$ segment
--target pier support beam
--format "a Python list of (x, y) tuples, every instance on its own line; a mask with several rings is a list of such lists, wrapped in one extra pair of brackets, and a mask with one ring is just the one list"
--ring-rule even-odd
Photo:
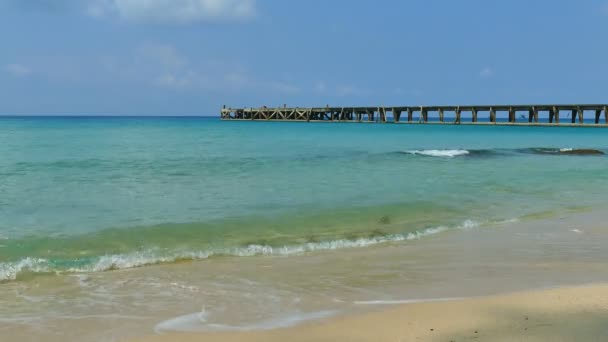
[(584, 111), (579, 107), (577, 110), (578, 114), (579, 124), (583, 124), (584, 120)]
[(455, 123), (460, 124), (461, 122), (461, 109), (458, 107), (455, 112)]
[(495, 123), (496, 123), (496, 111), (492, 106), (490, 109), (490, 122)]
[(386, 109), (383, 107), (378, 107), (378, 118), (380, 122), (386, 123), (387, 122), (386, 115)]
[(516, 115), (515, 111), (512, 107), (510, 108), (509, 109), (509, 122), (512, 123), (516, 122)]
[(600, 109), (601, 110), (596, 110), (595, 113), (595, 124), (599, 124), (601, 114), (602, 110)]
[(399, 122), (402, 111), (401, 110), (393, 109), (393, 117), (395, 122)]
[(608, 124), (608, 106), (605, 106), (604, 109), (605, 120), (605, 124)]
[(426, 108), (420, 107), (420, 121), (427, 123), (428, 121), (428, 112)]
[(560, 110), (556, 107), (554, 105), (553, 109), (553, 113), (556, 125), (560, 123)]
[(531, 123), (533, 122), (534, 118), (534, 113), (533, 109), (530, 109), (529, 111), (528, 122)]
[(440, 122), (444, 122), (444, 109), (442, 108), (440, 108), (438, 109), (439, 117)]
[(477, 122), (477, 118), (478, 110), (476, 108), (472, 108), (472, 122), (475, 123)]
[(577, 114), (577, 110), (572, 110), (571, 113), (571, 122), (573, 125), (576, 121)]
[(412, 122), (413, 120), (413, 110), (410, 108), (407, 109), (408, 115), (408, 122)]

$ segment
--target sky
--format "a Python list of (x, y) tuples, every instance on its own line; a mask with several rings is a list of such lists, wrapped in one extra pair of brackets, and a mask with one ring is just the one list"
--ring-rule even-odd
[(608, 0), (458, 0), (73, 0), (0, 0), (0, 115), (217, 115), (222, 105), (234, 107), (281, 106), (374, 106), (563, 103), (608, 103)]

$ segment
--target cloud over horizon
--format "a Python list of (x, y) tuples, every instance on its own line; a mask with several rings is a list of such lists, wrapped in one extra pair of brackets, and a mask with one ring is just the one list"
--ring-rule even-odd
[(63, 12), (72, 12), (81, 13), (96, 18), (117, 18), (131, 22), (163, 24), (189, 24), (212, 21), (225, 20), (241, 20), (253, 17), (256, 13), (255, 0), (59, 0), (55, 1), (33, 0), (24, 1), (18, 0), (0, 0), (0, 7), (10, 8), (25, 11), (48, 12), (58, 13)]
[(122, 19), (135, 22), (158, 23), (187, 24), (224, 19), (244, 19), (249, 18), (255, 15), (255, 0), (90, 0), (85, 12), (94, 17), (106, 17), (117, 16)]
[(31, 69), (23, 65), (14, 63), (12, 64), (8, 64), (3, 67), (3, 70), (8, 73), (14, 76), (21, 77), (27, 76), (31, 73)]
[(494, 76), (494, 72), (493, 68), (486, 66), (488, 67), (484, 67), (479, 73), (479, 76), (483, 78), (489, 78)]

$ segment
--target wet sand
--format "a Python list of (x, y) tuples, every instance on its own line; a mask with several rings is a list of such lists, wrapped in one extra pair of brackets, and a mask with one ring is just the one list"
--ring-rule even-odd
[(488, 341), (605, 341), (608, 337), (608, 283), (585, 286), (557, 288), (459, 300), (407, 304), (396, 306), (383, 307), (380, 311), (325, 320), (290, 328), (264, 331), (227, 333), (185, 334), (166, 334), (141, 338), (131, 341), (155, 342), (182, 341), (186, 342), (213, 341), (231, 342), (314, 341)]

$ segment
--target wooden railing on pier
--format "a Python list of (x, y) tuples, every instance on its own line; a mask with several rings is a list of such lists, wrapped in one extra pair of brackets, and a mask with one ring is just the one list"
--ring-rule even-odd
[[(477, 105), (455, 106), (413, 106), (391, 107), (380, 106), (376, 107), (315, 107), (311, 108), (289, 107), (285, 106), (273, 108), (264, 107), (256, 108), (228, 108), (224, 106), (221, 110), (221, 120), (228, 120), (296, 121), (315, 122), (319, 121), (330, 122), (359, 122), (430, 123), (459, 124), (468, 123), (491, 124), (540, 124), (557, 124), (580, 125), (585, 124), (585, 114), (591, 114), (595, 124), (600, 125), (603, 120), (602, 126), (608, 125), (608, 104), (573, 104), (569, 105)], [(506, 121), (497, 120), (498, 112), (506, 112)], [(546, 115), (548, 122), (540, 123), (539, 114)], [(489, 121), (479, 122), (480, 115), (486, 115)], [(470, 113), (470, 117), (464, 120), (463, 113)], [(429, 113), (434, 116), (437, 120), (429, 120)], [(568, 117), (565, 122), (559, 120), (564, 118), (564, 114)], [(453, 114), (448, 120), (446, 114)]]

